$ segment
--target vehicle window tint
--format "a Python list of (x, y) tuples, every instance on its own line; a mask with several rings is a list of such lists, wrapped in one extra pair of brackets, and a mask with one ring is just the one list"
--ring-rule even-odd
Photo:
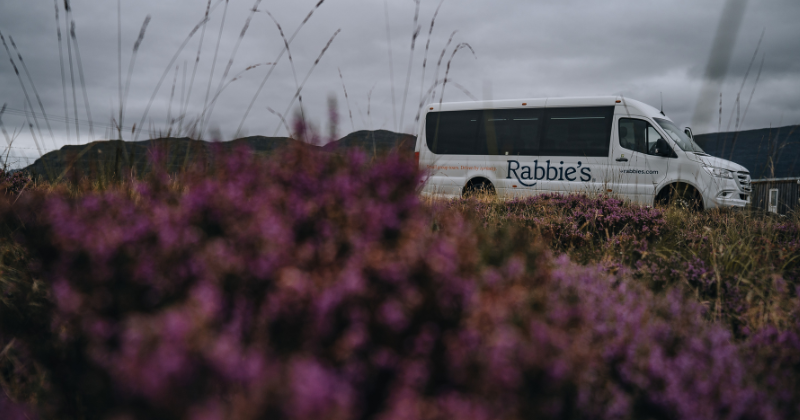
[(457, 111), (455, 112), (448, 112), (428, 113), (426, 121), (426, 136), (428, 147), (433, 153), (440, 154), (480, 155), (486, 153), (486, 147), (476, 144), (479, 136), (480, 123), (482, 111)]
[(625, 118), (619, 119), (619, 138), (620, 146), (626, 149), (646, 154), (656, 155), (656, 145), (658, 140), (662, 138), (658, 131), (650, 124), (646, 121), (637, 119)]
[(652, 126), (648, 124), (646, 140), (647, 142), (647, 153), (652, 155), (656, 155), (656, 144), (657, 140), (661, 139), (661, 136), (656, 129)]
[(426, 119), (426, 139), (429, 149), (436, 154), (488, 155), (537, 155), (539, 147), (539, 135), (542, 113), (542, 109), (497, 109), (495, 110), (455, 111), (428, 113)]
[(642, 153), (645, 153), (645, 141), (647, 126), (647, 122), (635, 119), (624, 118), (619, 120), (619, 138), (620, 146), (626, 149)]
[[(539, 132), (542, 110), (510, 109), (512, 110), (484, 110), (484, 133), (489, 154), (496, 155), (537, 155), (539, 148)], [(496, 152), (491, 149), (494, 142), (496, 146)]]
[(540, 149), (540, 155), (557, 156), (592, 156), (599, 157), (608, 156), (614, 107), (586, 107), (582, 108), (561, 108), (547, 109), (545, 115), (545, 132)]

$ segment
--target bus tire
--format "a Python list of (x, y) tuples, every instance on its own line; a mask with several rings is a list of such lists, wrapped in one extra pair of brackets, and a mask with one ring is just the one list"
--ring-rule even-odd
[(685, 183), (677, 183), (667, 186), (662, 190), (657, 199), (658, 203), (677, 207), (685, 210), (694, 211), (701, 211), (704, 209), (702, 196), (697, 189), (690, 185)]
[(495, 188), (491, 182), (485, 179), (480, 178), (470, 180), (462, 190), (462, 197), (465, 198), (475, 197), (484, 195), (489, 196), (496, 196), (496, 192)]

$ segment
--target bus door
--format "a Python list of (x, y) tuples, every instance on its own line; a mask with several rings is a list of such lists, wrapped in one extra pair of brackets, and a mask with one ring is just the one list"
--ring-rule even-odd
[(618, 119), (617, 126), (611, 162), (614, 167), (613, 180), (611, 188), (635, 202), (649, 205), (653, 204), (657, 185), (666, 178), (670, 158), (658, 155), (656, 146), (662, 137), (658, 130), (648, 121), (644, 117), (626, 116)]

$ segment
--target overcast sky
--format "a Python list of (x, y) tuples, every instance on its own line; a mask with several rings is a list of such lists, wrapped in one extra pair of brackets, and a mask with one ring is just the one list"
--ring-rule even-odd
[[(443, 101), (569, 96), (622, 95), (659, 106), (662, 92), (664, 111), (680, 126), (692, 124), (701, 91), (707, 98), (694, 132), (717, 131), (720, 92), (723, 104), (722, 130), (736, 128), (736, 97), (740, 90), (739, 123), (741, 129), (800, 124), (800, 1), (748, 2), (744, 0), (672, 1), (561, 1), (497, 0), (490, 2), (443, 0), (433, 28), (425, 69), (423, 65), (431, 20), (441, 0), (420, 0), (416, 48), (410, 55), (416, 5), (414, 0), (326, 0), (315, 10), (318, 0), (267, 1), (211, 0), (209, 19), (192, 34), (205, 15), (208, 0), (121, 0), (121, 28), (118, 24), (118, 2), (107, 0), (72, 0), (70, 15), (65, 13), (63, 0), (0, 0), (0, 28), (21, 75), (17, 77), (5, 49), (0, 49), (0, 104), (8, 107), (0, 117), (13, 144), (10, 156), (39, 157), (34, 135), (42, 151), (100, 139), (115, 138), (120, 106), (120, 72), (124, 91), (133, 50), (145, 17), (151, 16), (135, 62), (123, 114), (123, 139), (148, 139), (157, 132), (187, 130), (203, 116), (204, 138), (228, 140), (239, 135), (288, 135), (279, 117), (269, 109), (291, 121), (300, 104), (291, 100), (302, 82), (303, 113), (324, 132), (329, 132), (328, 98), (334, 96), (338, 103), (340, 136), (359, 129), (385, 129), (416, 133), (414, 122), (421, 101), (437, 79), (443, 79), (450, 65)], [(245, 23), (252, 16), (212, 112), (208, 113)], [(289, 40), (312, 9), (313, 15), (290, 42), (291, 63), (277, 26), (266, 12), (271, 12)], [(65, 85), (62, 78), (54, 4), (59, 8)], [(710, 57), (717, 57), (712, 69), (725, 72), (718, 82), (707, 78)], [(10, 41), (12, 36), (33, 81), (33, 87)], [(70, 21), (74, 21), (77, 44), (68, 44)], [(314, 62), (336, 31), (341, 29), (315, 67)], [(426, 102), (441, 100), (442, 86), (436, 86), (434, 99), (428, 94)], [(44, 120), (34, 89), (34, 85), (48, 118)], [(763, 30), (764, 35), (754, 63), (750, 65)], [(121, 29), (121, 71), (117, 30)], [(350, 99), (345, 99), (340, 71)], [(737, 31), (737, 8), (743, 11)], [(19, 77), (31, 99), (27, 102)], [(441, 67), (436, 66), (446, 45)], [(81, 67), (86, 88), (82, 90)]]

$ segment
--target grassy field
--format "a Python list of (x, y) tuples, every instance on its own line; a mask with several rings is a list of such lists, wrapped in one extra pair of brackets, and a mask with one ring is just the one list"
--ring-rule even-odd
[(738, 211), (689, 212), (675, 207), (636, 207), (608, 196), (550, 195), (507, 201), (486, 197), (450, 200), (422, 199), (417, 193), (422, 177), (411, 162), (393, 154), (376, 159), (359, 151), (341, 155), (291, 148), (266, 159), (243, 150), (227, 154), (209, 166), (171, 175), (158, 169), (142, 179), (99, 184), (88, 179), (53, 184), (8, 183), (0, 208), (3, 232), (0, 316), (0, 409), (14, 418), (335, 418), (474, 418), (723, 419), (796, 418), (800, 413), (800, 333), (798, 293), (800, 282), (800, 218)]

